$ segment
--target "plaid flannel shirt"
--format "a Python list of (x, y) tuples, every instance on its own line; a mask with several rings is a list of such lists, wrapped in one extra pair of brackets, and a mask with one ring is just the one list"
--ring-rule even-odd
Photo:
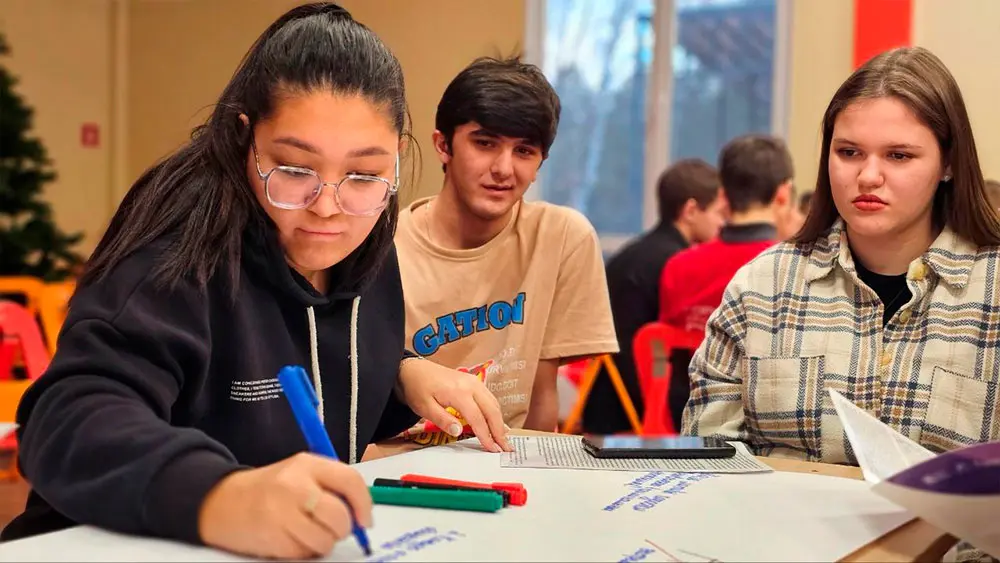
[(690, 364), (691, 396), (683, 416), (683, 432), (701, 435), (719, 435), (746, 442), (757, 454), (833, 463), (857, 463), (826, 389), (834, 388), (879, 419), (934, 452), (997, 439), (1000, 434), (1000, 404), (996, 395), (1000, 369), (1000, 294), (997, 290), (998, 247), (979, 248), (945, 228), (925, 254), (910, 264), (906, 280), (913, 297), (882, 327), (883, 306), (876, 294), (858, 279), (841, 220), (826, 235), (810, 248), (789, 243), (777, 244), (741, 269), (729, 285), (722, 303), (709, 319), (705, 339)]
[[(812, 248), (782, 242), (741, 268), (728, 286), (722, 303), (709, 318), (705, 339), (690, 363), (691, 395), (683, 414), (682, 433), (696, 435), (716, 435), (745, 442), (756, 454), (830, 463), (858, 464), (826, 389), (833, 388), (891, 427), (936, 453), (1000, 437), (1000, 402), (997, 395), (1000, 372), (1000, 293), (997, 288), (1000, 247), (978, 247), (945, 228), (925, 254), (908, 265), (907, 283), (913, 297), (882, 328), (883, 306), (875, 293), (858, 278), (842, 221), (838, 221)], [(957, 561), (997, 561), (964, 542), (959, 544)]]

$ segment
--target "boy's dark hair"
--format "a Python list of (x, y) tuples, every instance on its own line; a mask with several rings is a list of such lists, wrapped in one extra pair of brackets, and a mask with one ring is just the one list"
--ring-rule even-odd
[(786, 145), (781, 139), (767, 135), (746, 135), (732, 139), (722, 149), (719, 160), (719, 172), (724, 192), (733, 212), (744, 212), (756, 205), (769, 205), (774, 198), (778, 187), (791, 179), (794, 175), (792, 159)]
[(435, 126), (443, 135), (450, 148), (456, 127), (472, 122), (497, 135), (527, 140), (541, 149), (543, 158), (547, 157), (556, 136), (561, 110), (560, 99), (538, 66), (521, 62), (517, 56), (505, 59), (486, 57), (478, 58), (460, 72), (445, 89), (437, 108)]
[[(82, 283), (100, 280), (127, 256), (169, 232), (177, 235), (154, 272), (159, 281), (168, 287), (185, 277), (203, 285), (224, 267), (234, 296), (240, 273), (244, 231), (249, 228), (274, 228), (255, 198), (247, 176), (246, 165), (255, 125), (272, 114), (279, 95), (323, 91), (360, 96), (382, 108), (400, 136), (409, 136), (410, 126), (401, 65), (391, 51), (373, 32), (336, 4), (323, 2), (294, 7), (269, 26), (248, 51), (205, 123), (195, 129), (189, 142), (141, 174), (125, 196), (88, 263)], [(341, 286), (361, 288), (373, 279), (392, 244), (398, 213), (398, 198), (392, 197), (367, 239), (352, 253), (350, 270)], [(249, 127), (240, 119), (241, 114), (249, 117)]]
[(1000, 182), (992, 179), (986, 179), (984, 183), (987, 197), (991, 205), (995, 208), (1000, 209)]
[(812, 196), (812, 192), (810, 191), (808, 192), (804, 192), (799, 195), (798, 202), (798, 206), (799, 212), (804, 215), (808, 215), (810, 207)]
[(666, 169), (659, 177), (657, 187), (660, 221), (664, 223), (672, 222), (677, 220), (687, 201), (693, 199), (700, 209), (705, 209), (719, 196), (720, 180), (717, 170), (705, 161), (701, 159), (692, 158), (681, 160)]

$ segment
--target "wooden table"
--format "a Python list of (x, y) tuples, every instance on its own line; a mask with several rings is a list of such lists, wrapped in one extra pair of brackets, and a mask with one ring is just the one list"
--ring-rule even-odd
[[(915, 519), (858, 550), (841, 560), (847, 562), (940, 562), (947, 551), (958, 541), (954, 538), (920, 519)], [(777, 471), (815, 474), (853, 479), (863, 479), (860, 468), (856, 467), (776, 458), (759, 457), (759, 459)], [(378, 444), (366, 451), (365, 460), (375, 459), (428, 447), (400, 440), (393, 440)], [(554, 435), (550, 433), (524, 430), (513, 430), (512, 435)]]
[[(940, 562), (945, 553), (957, 542), (956, 538), (943, 532), (920, 519), (915, 519), (854, 552), (841, 560), (848, 562), (909, 562), (914, 561), (925, 562)], [(863, 479), (861, 470), (857, 467), (809, 462), (776, 458), (758, 457), (777, 471), (809, 473), (854, 479)]]

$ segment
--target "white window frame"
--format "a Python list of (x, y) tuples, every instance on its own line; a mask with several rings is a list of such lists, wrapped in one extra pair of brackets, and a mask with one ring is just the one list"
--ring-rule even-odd
[[(645, 153), (643, 177), (643, 231), (652, 227), (658, 222), (656, 183), (659, 176), (670, 164), (670, 131), (673, 85), (672, 52), (676, 36), (676, 22), (674, 0), (654, 0), (654, 51), (647, 88), (646, 105)], [(788, 129), (791, 48), (792, 0), (776, 0), (776, 12), (771, 115), (771, 134), (787, 138)], [(525, 61), (542, 67), (544, 59), (546, 0), (525, 0), (525, 32), (523, 56)], [(608, 232), (599, 234), (603, 252), (614, 253), (628, 242), (634, 235)], [(532, 189), (527, 192), (525, 198), (529, 200), (544, 199), (544, 187), (540, 176)]]

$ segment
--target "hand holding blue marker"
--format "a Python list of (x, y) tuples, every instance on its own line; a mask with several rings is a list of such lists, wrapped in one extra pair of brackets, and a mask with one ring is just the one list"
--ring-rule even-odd
[[(307, 377), (305, 370), (299, 366), (285, 366), (279, 371), (278, 380), (290, 404), (291, 408), (311, 452), (339, 461), (338, 457), (317, 411), (318, 399)], [(367, 557), (372, 554), (369, 540), (366, 533), (352, 517), (352, 532)]]

